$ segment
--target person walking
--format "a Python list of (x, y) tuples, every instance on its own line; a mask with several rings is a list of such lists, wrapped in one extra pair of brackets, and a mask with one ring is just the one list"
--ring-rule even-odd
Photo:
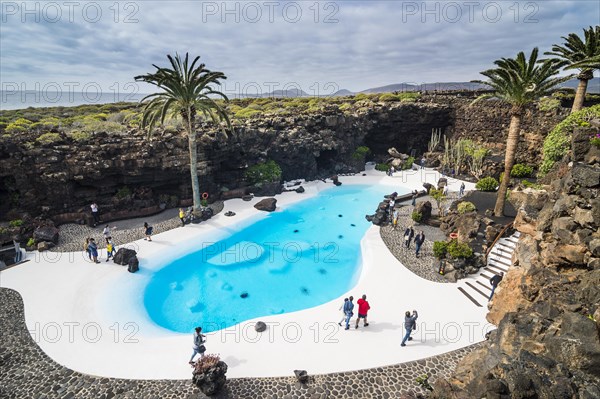
[(411, 204), (413, 207), (416, 206), (416, 200), (418, 196), (418, 191), (416, 190), (415, 189), (412, 193), (412, 200)]
[(426, 162), (425, 157), (422, 157), (420, 163), (421, 169), (425, 169), (424, 168)]
[(357, 329), (359, 325), (359, 322), (361, 318), (363, 319), (364, 327), (367, 327), (369, 324), (367, 320), (367, 314), (370, 308), (370, 304), (366, 301), (367, 297), (366, 295), (363, 295), (362, 298), (358, 299), (357, 303), (358, 305), (358, 316), (356, 322), (355, 329)]
[(193, 337), (193, 352), (189, 362), (190, 366), (194, 364), (193, 358), (199, 353), (201, 358), (203, 357), (206, 350), (204, 343), (206, 342), (206, 335), (201, 334), (202, 328), (200, 327), (196, 327)]
[(465, 185), (464, 182), (461, 182), (461, 185), (459, 189), (459, 195), (458, 193), (459, 198), (463, 198), (462, 197), (464, 194), (465, 189)]
[(491, 294), (490, 295), (489, 300), (490, 302), (498, 285), (502, 280), (504, 275), (504, 272), (501, 272), (500, 275), (494, 275), (490, 280), (490, 284), (492, 288)]
[(89, 241), (88, 248), (94, 263), (100, 263), (97, 258), (98, 258), (98, 249), (97, 244), (96, 244), (94, 239), (90, 237)]
[(348, 298), (344, 298), (344, 304), (343, 302), (339, 309), (341, 312), (342, 310), (343, 315), (341, 319), (338, 323), (339, 326), (342, 326), (342, 324), (345, 320), (346, 318), (345, 309), (345, 305), (348, 301)]
[(350, 319), (352, 318), (354, 305), (352, 301), (353, 301), (353, 296), (350, 296), (347, 302), (345, 302), (343, 310), (346, 317), (345, 324), (346, 322), (345, 329), (346, 330), (350, 329), (349, 328)]
[(184, 217), (185, 219), (185, 213), (183, 209), (184, 208), (179, 208), (179, 219), (180, 219), (182, 223), (182, 227), (185, 226), (185, 222)]
[(147, 224), (149, 223), (145, 222), (144, 223), (144, 228), (146, 237), (143, 240), (152, 241), (152, 238), (151, 238), (153, 231), (153, 227)]
[(94, 221), (94, 225), (92, 226), (96, 227), (100, 222), (99, 217), (99, 210), (98, 206), (95, 202), (90, 205), (92, 216)]
[(408, 227), (407, 227), (404, 234), (405, 246), (408, 250), (410, 247), (410, 245), (412, 240), (414, 236), (414, 231), (412, 226)]
[(392, 222), (393, 229), (395, 230), (397, 226), (399, 217), (399, 210), (397, 209), (395, 209), (393, 213)]
[[(105, 239), (109, 239), (107, 238), (111, 237), (111, 230), (108, 224), (104, 227), (103, 231), (103, 235)], [(113, 229), (116, 229), (116, 226), (113, 226)]]
[(411, 337), (412, 330), (416, 330), (416, 321), (418, 317), (418, 314), (416, 310), (413, 310), (412, 316), (409, 310), (405, 312), (405, 319), (404, 323), (405, 331), (405, 335), (401, 343), (402, 347), (406, 346), (406, 341), (410, 341), (414, 338)]
[(393, 165), (390, 167), (390, 176), (393, 177), (394, 172), (395, 174), (395, 169)]
[(415, 238), (416, 251), (415, 253), (417, 258), (419, 257), (419, 253), (423, 243), (424, 243), (425, 239), (425, 236), (423, 231), (421, 230), (417, 236)]
[(84, 251), (87, 253), (89, 260), (92, 260), (92, 256), (91, 251), (89, 246), (90, 242), (90, 238), (86, 238), (84, 245)]
[(108, 262), (111, 257), (114, 257), (115, 252), (116, 252), (112, 239), (113, 238), (109, 236), (106, 240), (107, 244), (106, 246), (107, 256), (106, 262)]

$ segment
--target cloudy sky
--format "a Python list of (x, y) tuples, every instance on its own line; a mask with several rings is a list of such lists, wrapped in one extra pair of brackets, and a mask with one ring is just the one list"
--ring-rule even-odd
[(0, 75), (3, 89), (66, 88), (100, 87), (104, 92), (150, 92), (151, 88), (131, 84), (135, 75), (153, 71), (152, 64), (166, 65), (166, 54), (178, 52), (200, 55), (209, 69), (223, 71), (228, 77), (224, 89), (227, 94), (264, 92), (297, 86), (308, 93), (327, 94), (342, 88), (354, 91), (393, 83), (410, 82), (468, 81), (480, 78), (478, 72), (491, 67), (493, 61), (501, 57), (513, 57), (521, 50), (528, 52), (536, 45), (544, 52), (570, 32), (581, 34), (583, 28), (600, 23), (600, 3), (596, 1), (448, 1), (432, 2), (410, 1), (244, 1), (240, 2), (176, 1), (96, 1), (81, 1), (1, 2), (0, 46), (1, 52)]

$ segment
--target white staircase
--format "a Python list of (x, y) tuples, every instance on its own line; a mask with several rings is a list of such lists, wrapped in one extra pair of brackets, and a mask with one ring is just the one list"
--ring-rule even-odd
[(489, 281), (494, 275), (498, 275), (502, 272), (506, 273), (512, 265), (512, 256), (521, 233), (517, 231), (512, 236), (500, 238), (492, 248), (488, 256), (487, 266), (483, 268), (477, 273), (460, 280), (457, 283), (457, 289), (463, 293), (468, 300), (478, 307), (482, 307), (487, 304), (491, 291), (491, 287)]

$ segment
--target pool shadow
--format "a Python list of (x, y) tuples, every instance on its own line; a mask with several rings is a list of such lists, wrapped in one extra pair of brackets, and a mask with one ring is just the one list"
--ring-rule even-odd
[[(370, 322), (368, 327), (364, 327), (362, 321), (361, 321), (357, 330), (363, 332), (382, 332), (388, 330), (397, 330), (401, 335), (402, 331), (402, 324), (395, 324), (387, 322)], [(350, 326), (354, 331), (355, 322), (354, 320)]]
[(230, 367), (235, 367), (248, 362), (247, 361), (247, 360), (237, 358), (233, 356), (227, 356), (227, 357), (220, 359), (223, 361)]

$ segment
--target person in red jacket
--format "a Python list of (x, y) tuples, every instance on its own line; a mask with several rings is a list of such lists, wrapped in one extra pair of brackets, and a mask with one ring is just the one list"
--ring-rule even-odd
[(359, 324), (359, 320), (362, 318), (364, 321), (364, 325), (365, 327), (369, 325), (367, 321), (367, 313), (370, 308), (369, 304), (366, 300), (366, 295), (363, 295), (362, 298), (357, 301), (358, 307), (358, 317), (356, 321), (355, 329), (357, 329)]

